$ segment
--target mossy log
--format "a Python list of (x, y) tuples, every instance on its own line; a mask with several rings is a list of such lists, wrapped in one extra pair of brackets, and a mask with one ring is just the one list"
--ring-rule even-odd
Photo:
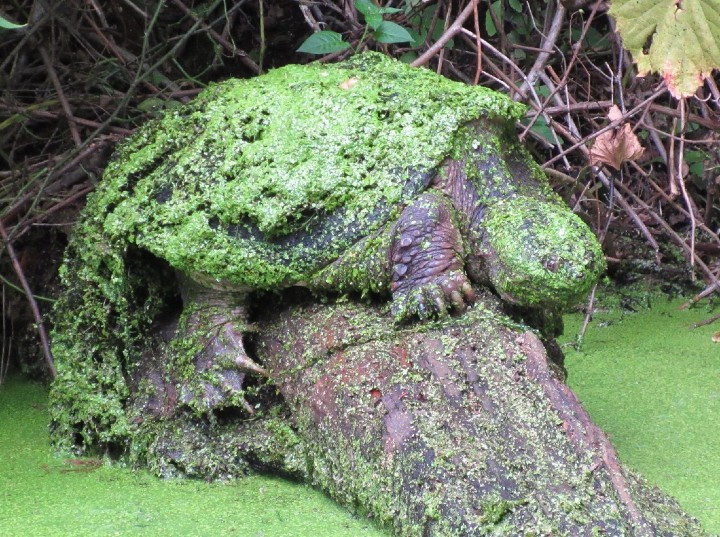
[[(571, 390), (559, 379), (538, 336), (504, 316), (497, 301), (486, 296), (463, 316), (443, 322), (394, 327), (389, 315), (374, 308), (350, 302), (331, 306), (311, 305), (293, 307), (260, 319), (256, 349), (284, 398), (290, 414), (223, 428), (221, 445), (236, 458), (297, 475), (322, 488), (340, 502), (373, 517), (400, 536), (563, 535), (702, 536), (698, 523), (683, 513), (676, 502), (623, 468), (605, 434), (594, 425)], [(196, 439), (195, 454), (203, 440)]]

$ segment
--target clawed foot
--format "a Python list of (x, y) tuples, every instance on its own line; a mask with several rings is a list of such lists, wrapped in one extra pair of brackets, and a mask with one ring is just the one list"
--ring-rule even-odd
[(429, 281), (410, 288), (406, 290), (400, 290), (394, 293), (391, 310), (396, 322), (401, 323), (416, 317), (422, 320), (443, 317), (451, 310), (462, 312), (475, 298), (475, 293), (466, 275), (461, 271), (451, 271), (440, 275)]
[(212, 335), (203, 349), (195, 358), (195, 374), (190, 382), (182, 387), (181, 394), (182, 402), (201, 411), (206, 411), (229, 407), (240, 407), (251, 415), (255, 411), (245, 398), (245, 383), (247, 375), (259, 375), (267, 378), (268, 372), (246, 355), (242, 341), (242, 332), (236, 329), (230, 321), (218, 327), (216, 334)]

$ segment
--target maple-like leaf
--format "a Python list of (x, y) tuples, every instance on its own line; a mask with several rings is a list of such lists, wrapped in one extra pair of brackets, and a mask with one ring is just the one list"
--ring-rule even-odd
[(720, 0), (612, 0), (610, 13), (616, 20), (618, 32), (622, 38), (624, 45), (632, 55), (641, 76), (650, 72), (659, 72), (663, 77), (670, 92), (677, 98), (692, 95), (714, 69), (720, 68)]
[[(633, 133), (630, 125), (626, 123), (614, 130), (610, 130), (603, 133), (598, 136), (590, 151), (590, 162), (591, 166), (606, 164), (618, 170), (619, 170), (624, 162), (638, 159), (643, 154), (644, 149), (640, 144), (637, 136)], [(613, 122), (623, 116), (617, 106), (612, 106), (608, 114), (608, 119)]]

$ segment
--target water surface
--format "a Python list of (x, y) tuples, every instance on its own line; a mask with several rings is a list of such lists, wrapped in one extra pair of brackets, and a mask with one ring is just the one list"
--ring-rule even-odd
[[(720, 343), (712, 342), (712, 335), (720, 330), (720, 322), (690, 330), (690, 326), (715, 314), (703, 306), (690, 310), (678, 309), (686, 300), (669, 300), (660, 295), (631, 303), (635, 312), (617, 307), (610, 307), (595, 314), (579, 352), (565, 345), (568, 384), (576, 392), (595, 422), (606, 431), (624, 463), (677, 499), (686, 511), (697, 518), (709, 532), (720, 533)], [(580, 329), (582, 315), (566, 315), (564, 343), (570, 342)]]
[(161, 480), (147, 473), (103, 465), (102, 461), (72, 460), (54, 457), (49, 448), (47, 398), (45, 387), (12, 379), (0, 387), (0, 537), (156, 536), (329, 537), (381, 537), (386, 535), (367, 520), (355, 517), (321, 493), (311, 488), (279, 478), (252, 476), (229, 483), (207, 483), (195, 480)]

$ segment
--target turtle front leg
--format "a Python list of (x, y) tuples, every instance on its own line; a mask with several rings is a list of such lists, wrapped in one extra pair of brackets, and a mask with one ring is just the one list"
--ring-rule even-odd
[(243, 338), (248, 326), (244, 296), (202, 287), (187, 281), (183, 284), (184, 318), (180, 324), (179, 341), (190, 343), (186, 348), (180, 348), (176, 352), (189, 352), (185, 359), (191, 358), (191, 366), (181, 377), (180, 398), (183, 403), (201, 412), (229, 407), (240, 407), (252, 415), (253, 409), (245, 398), (246, 375), (252, 374), (267, 377), (267, 372), (247, 355), (243, 342)]
[(423, 319), (443, 316), (451, 309), (463, 311), (468, 303), (474, 300), (475, 294), (464, 269), (464, 250), (462, 238), (454, 218), (455, 210), (450, 200), (439, 191), (428, 191), (405, 208), (392, 230), (392, 242), (389, 252), (392, 273), (390, 287), (393, 296), (392, 311), (398, 323), (416, 317)]

